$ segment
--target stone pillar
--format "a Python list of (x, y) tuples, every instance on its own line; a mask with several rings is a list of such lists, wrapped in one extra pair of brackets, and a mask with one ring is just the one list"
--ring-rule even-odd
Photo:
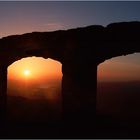
[(68, 122), (73, 123), (71, 122), (82, 124), (87, 124), (91, 123), (95, 121), (96, 111), (96, 104), (97, 76), (97, 65), (93, 63), (89, 63), (71, 62), (67, 62), (62, 65), (63, 76), (62, 83), (62, 88), (63, 108), (63, 112), (64, 120), (66, 120)]
[(0, 65), (0, 122), (3, 122), (4, 123), (6, 118), (6, 114), (7, 102), (7, 66), (5, 65)]

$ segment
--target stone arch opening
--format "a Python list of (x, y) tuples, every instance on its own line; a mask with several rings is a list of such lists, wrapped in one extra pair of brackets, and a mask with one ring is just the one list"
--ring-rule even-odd
[(125, 56), (116, 57), (106, 61), (105, 62), (100, 64), (98, 68), (97, 97), (97, 110), (99, 114), (103, 114), (105, 115), (112, 116), (115, 118), (119, 118), (119, 119), (124, 121), (128, 120), (130, 121), (139, 120), (140, 114), (138, 107), (140, 104), (138, 99), (140, 98), (139, 94), (140, 90), (139, 86), (140, 84), (140, 77), (139, 73), (140, 69), (140, 63), (138, 58), (140, 58), (140, 54), (138, 53), (134, 53), (136, 54), (132, 54)]
[[(61, 87), (62, 73), (61, 71), (62, 67), (61, 63), (52, 59), (45, 59), (41, 57), (25, 57), (11, 64), (8, 68), (7, 85), (7, 92), (8, 98), (7, 102), (8, 108), (7, 108), (9, 116), (8, 119), (11, 121), (19, 121), (21, 120), (33, 122), (31, 121), (48, 121), (53, 120), (60, 119), (62, 107)], [(27, 69), (30, 72), (26, 74)]]
[(23, 57), (32, 56), (36, 56), (55, 59), (59, 61), (63, 64), (62, 69), (63, 74), (62, 85), (63, 107), (63, 115), (66, 120), (72, 120), (72, 118), (77, 121), (80, 117), (82, 123), (87, 117), (86, 121), (87, 120), (93, 120), (93, 117), (95, 117), (96, 109), (97, 73), (97, 65), (107, 59), (118, 56), (123, 55), (130, 54), (136, 52), (140, 52), (139, 45), (139, 37), (140, 29), (139, 31), (140, 22), (124, 22), (120, 23), (114, 23), (110, 24), (105, 27), (99, 25), (95, 26), (88, 26), (88, 27), (72, 29), (63, 31), (60, 30), (52, 32), (36, 32), (28, 33), (20, 35), (16, 35), (5, 37), (0, 40), (0, 49), (1, 53), (0, 57), (2, 61), (0, 65), (0, 103), (0, 110), (1, 114), (5, 114), (6, 107), (7, 93), (7, 66), (17, 60)]

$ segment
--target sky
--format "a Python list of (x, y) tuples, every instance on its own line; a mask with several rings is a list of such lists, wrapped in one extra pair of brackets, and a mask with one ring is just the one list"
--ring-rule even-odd
[(60, 80), (62, 74), (61, 69), (62, 66), (61, 63), (52, 59), (45, 59), (41, 57), (26, 57), (28, 58), (23, 58), (20, 60), (15, 62), (11, 65), (9, 66), (8, 71), (9, 71), (8, 73), (9, 79), (14, 80), (15, 78), (18, 79), (23, 80), (21, 81), (27, 80), (38, 81), (38, 79), (41, 80), (48, 80), (52, 79), (56, 80)]
[(12, 34), (21, 34), (26, 32), (39, 31), (44, 31), (62, 29), (66, 29), (73, 28), (81, 26), (85, 26), (89, 25), (98, 24), (106, 26), (108, 24), (112, 22), (129, 21), (131, 21), (140, 20), (140, 2), (112, 2), (96, 2), (92, 1), (88, 2), (85, 1), (81, 2), (50, 2), (46, 1), (42, 2), (38, 1), (32, 2), (33, 1), (28, 2), (26, 1), (22, 2), (18, 1), (12, 2), (1, 2), (0, 0), (0, 20), (1, 18), (0, 27), (0, 37), (6, 36)]
[[(126, 1), (122, 2), (120, 1), (116, 2), (112, 1), (105, 2), (101, 1), (96, 2), (92, 1), (85, 2), (87, 1), (77, 2), (71, 1), (56, 2), (52, 1), (52, 2), (45, 1), (39, 2), (41, 1), (32, 1), (28, 2), (26, 1), (22, 2), (18, 1), (12, 2), (0, 1), (0, 38), (10, 35), (17, 34), (22, 34), (27, 32), (38, 31), (52, 31), (60, 29), (67, 29), (81, 27), (90, 25), (99, 24), (105, 26), (113, 22), (132, 21), (140, 21), (140, 1)], [(138, 71), (140, 70), (140, 54), (134, 54), (136, 55), (131, 55), (124, 57), (119, 57), (106, 61), (98, 67), (98, 79), (101, 80), (136, 80), (140, 80), (140, 76)], [(44, 68), (48, 69), (47, 64)], [(38, 64), (42, 64), (41, 60)], [(61, 63), (59, 66), (61, 67)], [(16, 69), (15, 67), (14, 65), (14, 69)]]

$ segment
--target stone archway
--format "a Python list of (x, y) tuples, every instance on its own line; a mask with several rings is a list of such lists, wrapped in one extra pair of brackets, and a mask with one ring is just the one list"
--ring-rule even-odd
[(121, 23), (116, 23), (110, 24), (106, 27), (95, 25), (82, 28), (72, 29), (64, 31), (46, 32), (37, 32), (29, 33), (21, 35), (17, 35), (6, 37), (0, 39), (0, 60), (4, 60), (0, 62), (0, 85), (1, 103), (3, 104), (1, 110), (3, 111), (6, 105), (6, 93), (7, 73), (7, 69), (8, 65), (17, 60), (23, 57), (34, 56), (38, 56), (46, 58), (51, 58), (58, 61), (62, 63), (62, 71), (63, 75), (62, 84), (63, 110), (64, 118), (69, 121), (72, 120), (72, 121), (88, 122), (94, 120), (95, 116), (96, 100), (97, 71), (97, 66), (104, 61), (113, 57), (129, 54), (137, 52), (140, 52), (140, 38), (139, 40), (140, 32), (140, 22), (123, 22)]
[(3, 126), (3, 122), (5, 124), (6, 115), (7, 105), (7, 66), (3, 65), (2, 64), (0, 71), (0, 75), (3, 75), (1, 76), (0, 77), (0, 87), (1, 91), (0, 98), (0, 121)]

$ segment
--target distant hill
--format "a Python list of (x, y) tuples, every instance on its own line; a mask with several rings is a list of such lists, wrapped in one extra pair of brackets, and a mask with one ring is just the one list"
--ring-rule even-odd
[(139, 111), (140, 103), (140, 81), (130, 81), (126, 82), (99, 82), (98, 85), (97, 104), (97, 109), (99, 114), (112, 116), (110, 117), (117, 119), (122, 120), (122, 122), (127, 121), (127, 123), (136, 123), (140, 125), (140, 109)]
[(60, 119), (61, 105), (62, 104), (51, 104), (45, 99), (29, 99), (24, 97), (18, 96), (8, 96), (8, 117), (9, 121), (15, 122), (37, 122), (48, 122), (55, 121)]

